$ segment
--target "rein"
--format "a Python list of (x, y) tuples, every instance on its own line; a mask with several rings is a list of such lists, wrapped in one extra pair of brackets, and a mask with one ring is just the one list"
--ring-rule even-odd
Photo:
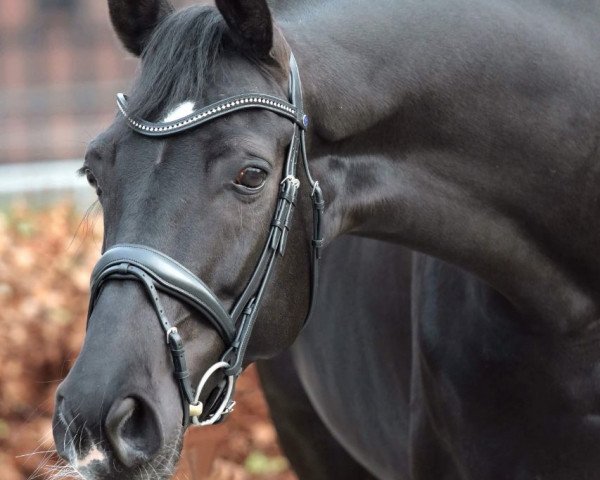
[[(105, 251), (92, 272), (88, 322), (104, 284), (110, 280), (134, 280), (140, 282), (145, 289), (163, 329), (173, 362), (174, 375), (178, 384), (184, 412), (183, 424), (210, 425), (221, 421), (233, 408), (235, 403), (232, 399), (236, 381), (242, 371), (246, 351), (275, 262), (284, 255), (300, 185), (296, 175), (300, 158), (311, 189), (313, 212), (313, 235), (311, 249), (311, 273), (310, 304), (305, 323), (312, 313), (318, 280), (318, 270), (323, 240), (321, 228), (324, 208), (323, 196), (319, 183), (311, 176), (307, 157), (305, 132), (309, 122), (303, 110), (302, 92), (298, 68), (295, 59), (291, 54), (290, 66), (289, 102), (265, 94), (246, 94), (230, 97), (196, 111), (178, 121), (154, 123), (131, 117), (127, 112), (128, 107), (127, 96), (117, 94), (117, 104), (131, 129), (142, 135), (150, 137), (165, 137), (195, 128), (223, 116), (245, 109), (263, 109), (271, 111), (293, 122), (294, 128), (283, 170), (279, 193), (267, 240), (250, 280), (231, 311), (227, 312), (218, 298), (204, 282), (181, 264), (163, 253), (142, 245), (118, 244)], [(206, 371), (195, 390), (192, 388), (182, 339), (176, 327), (171, 324), (161, 304), (159, 292), (164, 292), (185, 303), (206, 318), (224, 341), (226, 349), (220, 360)], [(211, 376), (222, 371), (223, 378), (204, 404), (199, 400), (203, 389)]]

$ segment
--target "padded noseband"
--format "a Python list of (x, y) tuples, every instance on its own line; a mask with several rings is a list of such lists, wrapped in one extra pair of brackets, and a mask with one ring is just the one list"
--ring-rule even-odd
[[(93, 270), (91, 282), (91, 308), (92, 310), (101, 288), (106, 278), (139, 279), (139, 274), (130, 268), (135, 267), (145, 273), (158, 289), (182, 301), (205, 317), (217, 331), (226, 344), (231, 344), (235, 335), (235, 326), (232, 320), (218, 299), (202, 281), (185, 267), (170, 257), (154, 249), (145, 246), (129, 244), (119, 244), (109, 249), (100, 259)], [(166, 333), (171, 326), (168, 324), (163, 324)]]

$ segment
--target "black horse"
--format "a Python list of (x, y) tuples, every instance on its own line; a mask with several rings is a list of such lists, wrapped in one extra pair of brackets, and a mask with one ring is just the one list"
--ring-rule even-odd
[[(285, 256), (273, 268), (244, 361), (267, 360), (260, 368), (283, 446), (301, 478), (462, 479), (560, 480), (600, 479), (600, 188), (600, 5), (595, 1), (374, 0), (370, 1), (277, 2), (272, 15), (264, 0), (216, 0), (217, 8), (205, 6), (174, 12), (167, 0), (108, 0), (113, 24), (126, 49), (141, 57), (141, 68), (122, 115), (89, 146), (83, 171), (97, 191), (104, 211), (104, 251), (128, 243), (161, 251), (196, 273), (229, 310), (247, 286), (269, 234), (291, 136), (304, 129), (301, 117), (282, 118), (284, 110), (244, 109), (175, 135), (152, 138), (135, 127), (136, 118), (175, 126), (201, 107), (244, 93), (264, 93), (286, 102), (294, 53), (302, 81), (305, 109), (313, 121), (307, 133), (309, 165), (327, 201), (323, 225), (326, 246), (311, 322), (295, 344), (310, 305), (312, 220), (309, 194), (299, 195)], [(184, 341), (193, 381), (198, 381), (229, 345), (210, 318), (175, 297), (162, 294), (158, 310), (139, 281), (106, 281), (95, 300), (82, 353), (58, 392), (54, 428), (58, 451), (88, 479), (169, 477), (192, 406), (185, 403), (171, 371), (183, 371), (156, 317), (172, 319)], [(301, 194), (312, 180), (300, 170)], [(207, 390), (222, 398), (221, 386), (213, 382)], [(203, 391), (202, 406), (212, 401)], [(286, 176), (283, 186), (297, 184)]]

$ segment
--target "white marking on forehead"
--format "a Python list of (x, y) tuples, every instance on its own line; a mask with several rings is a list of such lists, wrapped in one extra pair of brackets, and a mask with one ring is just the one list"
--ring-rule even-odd
[(182, 103), (171, 111), (162, 121), (165, 122), (170, 122), (178, 120), (187, 116), (194, 112), (195, 102), (187, 101)]
[(75, 462), (75, 468), (79, 470), (80, 469), (85, 469), (91, 466), (93, 462), (105, 463), (107, 459), (105, 453), (100, 450), (95, 444), (88, 452), (85, 457), (81, 458), (77, 458)]

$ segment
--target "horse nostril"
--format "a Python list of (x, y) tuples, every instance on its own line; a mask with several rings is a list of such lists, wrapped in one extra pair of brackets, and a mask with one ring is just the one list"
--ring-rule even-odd
[(114, 402), (106, 418), (106, 435), (118, 460), (127, 467), (131, 468), (142, 464), (153, 458), (163, 446), (163, 437), (158, 417), (154, 409), (141, 399), (128, 397)]
[(53, 418), (53, 425), (52, 429), (57, 452), (61, 458), (67, 461), (71, 461), (71, 456), (67, 445), (72, 445), (68, 438), (68, 422), (65, 417), (65, 401), (61, 394), (57, 395), (56, 406)]

